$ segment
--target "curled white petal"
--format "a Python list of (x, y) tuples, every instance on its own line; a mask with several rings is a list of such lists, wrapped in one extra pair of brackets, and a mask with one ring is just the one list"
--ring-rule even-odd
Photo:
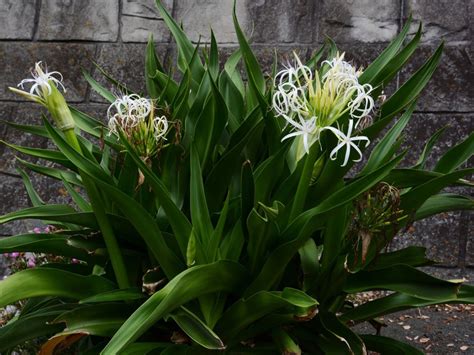
[(41, 61), (35, 63), (35, 68), (31, 72), (32, 78), (27, 78), (22, 80), (17, 86), (25, 90), (25, 85), (32, 84), (29, 90), (29, 93), (43, 99), (45, 95), (50, 95), (52, 91), (51, 84), (52, 82), (57, 88), (61, 88), (65, 92), (66, 90), (62, 82), (63, 81), (63, 77), (61, 73), (57, 71), (48, 72), (46, 67), (44, 71), (41, 65)]

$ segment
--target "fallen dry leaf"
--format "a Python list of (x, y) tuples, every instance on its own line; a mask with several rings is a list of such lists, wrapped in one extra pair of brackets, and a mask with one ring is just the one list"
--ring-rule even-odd
[(429, 339), (431, 338), (423, 337), (419, 339), (419, 342), (422, 343), (427, 343), (427, 342), (431, 340)]

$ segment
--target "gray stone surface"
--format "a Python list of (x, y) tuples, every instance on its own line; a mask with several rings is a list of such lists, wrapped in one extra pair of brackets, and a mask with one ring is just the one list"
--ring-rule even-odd
[[(154, 19), (161, 18), (156, 8), (155, 0), (122, 0), (122, 15), (126, 15), (147, 18), (152, 18)], [(173, 0), (162, 0), (162, 4), (170, 11), (173, 7)]]
[(154, 42), (169, 42), (170, 34), (163, 20), (154, 19), (131, 16), (121, 16), (121, 37), (123, 42), (147, 42), (150, 34), (153, 34)]
[[(193, 41), (198, 41), (201, 35), (201, 42), (210, 42), (210, 28), (212, 28), (219, 43), (236, 43), (237, 39), (235, 33), (232, 18), (232, 14), (233, 0), (180, 0), (175, 3), (175, 9), (176, 19), (183, 24), (183, 27)], [(249, 0), (241, 0), (237, 2), (237, 14), (240, 25), (244, 31), (250, 30), (250, 20), (247, 8), (247, 3), (252, 2)]]
[[(2, 201), (6, 201), (0, 205), (0, 216), (29, 206), (29, 202), (26, 191), (20, 178), (7, 175), (0, 173), (1, 184), (0, 185), (0, 196), (2, 196)], [(0, 225), (0, 236), (16, 234), (26, 232), (30, 227), (32, 223), (25, 223), (25, 221), (15, 221)]]
[[(468, 46), (462, 46), (449, 46), (445, 48), (439, 65), (431, 80), (424, 90), (418, 102), (418, 110), (422, 111), (467, 112), (474, 112), (474, 89), (472, 85), (474, 81), (474, 72), (472, 67), (473, 55)], [(418, 49), (413, 58), (403, 70), (400, 75), (401, 83), (404, 83), (429, 57), (435, 50), (436, 46), (423, 46)], [(438, 45), (442, 40), (438, 39)]]
[[(7, 117), (2, 115), (1, 119), (15, 123), (22, 124), (40, 124), (41, 120), (41, 113), (45, 111), (37, 105), (26, 103), (19, 105), (4, 105), (10, 108), (10, 113)], [(39, 148), (46, 148), (46, 139), (26, 133), (9, 126), (2, 122), (2, 126), (4, 127), (1, 139), (9, 143), (12, 143), (18, 145)], [(0, 161), (0, 171), (12, 174), (17, 174), (16, 168), (20, 166), (20, 165), (16, 159), (16, 156), (33, 163), (37, 162), (37, 159), (18, 152), (2, 144), (0, 147), (0, 154), (2, 158)]]
[(68, 101), (73, 102), (84, 101), (87, 90), (86, 82), (82, 75), (82, 68), (91, 72), (96, 45), (83, 43), (51, 43), (29, 42), (24, 43), (10, 42), (0, 42), (0, 100), (22, 100), (22, 98), (8, 90), (9, 86), (16, 87), (19, 82), (23, 79), (31, 76), (30, 71), (34, 66), (36, 61), (41, 61), (48, 66), (49, 70), (54, 71), (60, 71), (64, 77), (64, 84), (67, 90), (65, 96)]
[(42, 0), (39, 22), (39, 31), (38, 38), (42, 40), (79, 40), (102, 41), (113, 41), (117, 40), (119, 27), (118, 21), (119, 5), (118, 1), (110, 0), (83, 0), (79, 1), (65, 0)]
[(317, 27), (313, 25), (313, 14), (315, 10), (316, 2), (311, 0), (297, 0), (293, 1), (277, 0), (262, 0), (258, 1), (248, 1), (248, 9), (251, 19), (249, 24), (251, 29), (251, 37), (253, 42), (258, 43), (311, 43), (317, 36)]
[(473, 2), (470, 0), (435, 1), (436, 6), (433, 6), (433, 0), (408, 0), (404, 2), (405, 6), (404, 13), (409, 14), (413, 14), (413, 20), (412, 32), (416, 31), (420, 22), (424, 25), (422, 42), (439, 42), (442, 37), (448, 44), (466, 44), (472, 40), (472, 33), (470, 30), (470, 21), (473, 17)]
[(332, 37), (337, 43), (354, 42), (385, 42), (389, 41), (397, 34), (400, 15), (400, 2), (391, 0), (380, 0), (376, 1), (368, 0), (337, 0), (318, 2), (319, 6), (316, 9), (318, 17), (320, 40), (327, 36)]
[(0, 3), (0, 39), (31, 39), (33, 35), (35, 12), (35, 2), (31, 0), (2, 0)]
[[(145, 44), (102, 44), (97, 59), (97, 63), (107, 72), (113, 77), (134, 92), (141, 93), (145, 92), (144, 63)], [(114, 90), (112, 86), (97, 69), (94, 73), (94, 78), (102, 84), (108, 89)], [(167, 52), (167, 45), (156, 45), (156, 52), (160, 59), (166, 62)], [(91, 100), (95, 102), (107, 102), (96, 93), (94, 91), (91, 95)]]

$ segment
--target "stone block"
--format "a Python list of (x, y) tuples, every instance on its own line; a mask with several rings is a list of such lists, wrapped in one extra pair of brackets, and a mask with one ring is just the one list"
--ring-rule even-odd
[(95, 44), (75, 43), (46, 43), (32, 42), (26, 43), (4, 42), (0, 44), (0, 77), (2, 78), (0, 86), (0, 100), (9, 100), (22, 101), (24, 99), (13, 93), (8, 90), (9, 86), (16, 87), (19, 82), (23, 79), (31, 76), (30, 71), (38, 60), (46, 64), (49, 70), (62, 72), (64, 79), (64, 84), (67, 90), (65, 97), (70, 102), (78, 102), (83, 101), (86, 95), (87, 84), (82, 74), (82, 69), (91, 71), (96, 46)]
[(316, 2), (309, 0), (286, 1), (282, 0), (261, 0), (259, 1), (249, 1), (247, 6), (249, 14), (249, 25), (252, 27), (251, 36), (252, 41), (258, 43), (311, 43), (317, 36), (317, 29), (313, 22), (313, 14), (315, 10)]
[[(102, 44), (100, 49), (97, 62), (105, 71), (132, 91), (138, 93), (145, 93), (144, 61), (146, 44)], [(108, 89), (116, 91), (113, 87), (98, 70), (95, 70), (93, 77)], [(168, 51), (167, 46), (159, 44), (155, 46), (158, 57), (164, 62), (167, 62), (167, 55)], [(104, 99), (93, 91), (90, 98), (94, 102), (107, 103)]]
[[(472, 85), (474, 81), (474, 72), (472, 69), (472, 51), (467, 47), (460, 46), (456, 47), (449, 46), (445, 48), (439, 65), (428, 84), (422, 93), (418, 102), (418, 110), (423, 111), (439, 111), (470, 112), (474, 111), (474, 91)], [(413, 58), (401, 72), (400, 77), (400, 84), (402, 84), (419, 68), (436, 49), (434, 46), (423, 46), (418, 49)]]
[(18, 40), (23, 39), (30, 39), (33, 37), (34, 21), (36, 11), (35, 6), (35, 2), (30, 0), (2, 0), (0, 3), (0, 39), (7, 39), (11, 40), (14, 39)]
[[(218, 43), (237, 43), (232, 17), (233, 0), (181, 0), (176, 2), (174, 11), (176, 20), (182, 23), (185, 31), (192, 40), (196, 42), (201, 38), (201, 42), (210, 42), (210, 28), (212, 28)], [(247, 7), (248, 0), (237, 1), (237, 16), (242, 29), (245, 33), (250, 27), (250, 20)]]
[(38, 38), (41, 40), (78, 40), (101, 41), (116, 41), (118, 37), (119, 23), (119, 1), (103, 0), (84, 0), (80, 1), (62, 0), (43, 0), (41, 4), (41, 8), (39, 20)]
[(473, 17), (473, 10), (472, 1), (466, 0), (436, 1), (424, 0), (408, 0), (404, 2), (405, 6), (404, 13), (407, 15), (412, 14), (414, 21), (410, 32), (415, 33), (421, 20), (423, 24), (423, 33), (422, 42), (438, 43), (442, 38), (449, 44), (457, 44), (461, 43), (466, 44), (472, 40), (472, 33), (470, 33), (470, 23)]
[[(157, 19), (162, 17), (159, 14), (154, 0), (123, 0), (122, 5), (122, 15), (126, 15), (139, 17)], [(162, 4), (171, 12), (173, 7), (173, 0), (162, 0)]]
[[(10, 108), (8, 117), (1, 117), (1, 118), (14, 123), (25, 124), (41, 124), (41, 113), (46, 111), (38, 105), (27, 103), (16, 104), (4, 105)], [(3, 128), (2, 131), (1, 139), (6, 141), (6, 142), (22, 146), (38, 148), (46, 148), (47, 140), (44, 138), (27, 133), (21, 131), (2, 123)], [(0, 161), (0, 171), (6, 173), (18, 175), (16, 168), (22, 165), (16, 160), (16, 156), (33, 163), (37, 162), (39, 159), (17, 152), (17, 151), (2, 144), (0, 147), (0, 155), (2, 158)]]
[(450, 212), (440, 214), (414, 223), (407, 232), (398, 234), (391, 243), (390, 250), (396, 250), (414, 245), (426, 247), (428, 258), (446, 266), (458, 266), (459, 244), (459, 236), (463, 228), (462, 223), (465, 222), (461, 217), (461, 212)]
[(147, 42), (150, 34), (153, 34), (154, 42), (168, 42), (170, 37), (170, 33), (166, 25), (163, 20), (144, 18), (132, 16), (122, 16), (121, 19), (122, 24), (121, 31), (121, 37), (123, 42)]
[[(4, 202), (0, 204), (0, 216), (23, 208), (30, 207), (29, 200), (21, 179), (17, 177), (7, 175), (0, 173), (0, 178), (2, 182), (0, 185), (0, 193)], [(5, 236), (23, 233), (31, 229), (33, 223), (27, 221), (22, 220), (5, 223), (0, 225), (0, 235)]]
[(334, 1), (321, 1), (316, 9), (318, 15), (319, 29), (319, 40), (323, 40), (325, 36), (329, 36), (338, 43), (349, 43), (354, 41), (363, 42), (387, 42), (394, 38), (397, 33), (400, 15), (400, 1), (386, 0), (375, 1), (369, 0), (336, 0)]

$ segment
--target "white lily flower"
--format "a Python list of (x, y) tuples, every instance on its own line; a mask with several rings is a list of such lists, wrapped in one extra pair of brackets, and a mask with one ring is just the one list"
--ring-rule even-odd
[(321, 76), (317, 70), (313, 71), (308, 67), (304, 65), (295, 53), (295, 66), (288, 65), (275, 76), (274, 82), (276, 89), (273, 96), (272, 104), (277, 115), (285, 119), (286, 123), (292, 127), (294, 131), (287, 135), (283, 139), (299, 136), (303, 136), (304, 151), (308, 152), (310, 145), (319, 139), (320, 132), (326, 127), (330, 127), (342, 116), (347, 113), (351, 119), (349, 138), (353, 128), (357, 128), (359, 121), (370, 114), (374, 106), (374, 101), (370, 94), (374, 88), (368, 84), (360, 84), (358, 78), (362, 72), (344, 60), (344, 52), (330, 60), (323, 61), (322, 65), (326, 70)]
[(162, 139), (166, 140), (165, 136), (168, 131), (169, 126), (167, 118), (163, 115), (164, 116), (154, 118), (152, 122), (153, 122), (154, 131), (153, 133), (156, 140)]
[(134, 94), (119, 96), (109, 107), (107, 113), (108, 119), (109, 135), (115, 134), (119, 138), (119, 131), (123, 132), (127, 139), (141, 157), (146, 161), (153, 156), (160, 150), (169, 130), (169, 124), (165, 115), (154, 117), (155, 110), (151, 100)]
[(41, 61), (35, 63), (35, 69), (31, 71), (32, 78), (27, 78), (22, 80), (17, 86), (25, 89), (25, 84), (32, 84), (29, 91), (30, 94), (44, 99), (45, 96), (51, 95), (52, 91), (51, 84), (53, 84), (58, 88), (62, 88), (64, 92), (67, 92), (62, 82), (63, 78), (62, 74), (57, 71), (48, 72), (46, 67), (44, 71), (41, 66)]
[(337, 155), (338, 151), (345, 147), (346, 149), (343, 164), (340, 166), (342, 167), (346, 166), (348, 162), (350, 157), (351, 149), (355, 150), (360, 157), (352, 161), (357, 162), (362, 161), (362, 153), (359, 147), (355, 142), (365, 141), (365, 148), (370, 144), (370, 140), (365, 136), (351, 136), (354, 126), (354, 121), (350, 118), (348, 126), (347, 134), (345, 134), (340, 130), (330, 126), (322, 128), (322, 130), (329, 130), (338, 138), (339, 142), (334, 149), (330, 152), (330, 159), (333, 160), (337, 159)]
[(284, 136), (281, 141), (283, 141), (289, 138), (299, 136), (303, 136), (303, 143), (306, 153), (309, 153), (310, 142), (309, 139), (316, 135), (318, 131), (315, 131), (316, 125), (316, 117), (313, 117), (307, 120), (302, 119), (298, 122), (291, 120), (292, 125), (296, 130)]
[(118, 136), (117, 126), (118, 126), (126, 132), (136, 126), (141, 122), (144, 121), (151, 111), (152, 107), (151, 101), (136, 94), (129, 95), (125, 95), (116, 99), (109, 107), (107, 111), (107, 116), (109, 120), (108, 125), (110, 130), (109, 135), (114, 134)]

